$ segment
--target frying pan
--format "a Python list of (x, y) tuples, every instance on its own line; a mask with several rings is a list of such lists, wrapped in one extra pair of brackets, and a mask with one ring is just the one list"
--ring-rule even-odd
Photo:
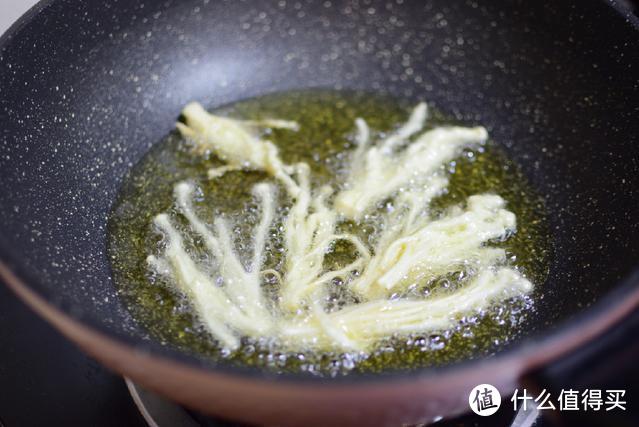
[[(480, 383), (489, 382), (507, 394), (524, 374), (551, 362), (602, 334), (639, 305), (639, 274), (634, 270), (639, 259), (639, 22), (611, 1), (524, 2), (438, 1), (300, 1), (247, 2), (146, 0), (124, 1), (51, 0), (41, 2), (17, 22), (0, 40), (0, 218), (0, 275), (19, 296), (81, 347), (113, 369), (154, 390), (201, 411), (247, 422), (284, 425), (309, 424), (397, 424), (424, 422), (466, 411), (468, 391)], [(494, 355), (434, 368), (330, 379), (291, 375), (281, 376), (216, 363), (156, 342), (136, 323), (116, 295), (106, 251), (106, 218), (125, 174), (151, 146), (169, 132), (183, 105), (194, 98), (211, 107), (271, 92), (312, 87), (371, 90), (411, 99), (423, 99), (462, 121), (484, 124), (546, 199), (554, 247), (549, 277), (541, 288), (534, 324)]]

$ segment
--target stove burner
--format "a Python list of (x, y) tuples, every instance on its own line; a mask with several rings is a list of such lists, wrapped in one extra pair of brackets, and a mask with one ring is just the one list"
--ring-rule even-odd
[(247, 425), (221, 419), (209, 417), (188, 409), (178, 404), (151, 392), (136, 384), (128, 378), (125, 378), (125, 382), (132, 397), (142, 416), (150, 427), (248, 427)]
[[(134, 401), (149, 427), (248, 427), (245, 425), (235, 422), (212, 418), (187, 409), (173, 402), (146, 390), (125, 377), (125, 382)], [(498, 413), (490, 418), (481, 417), (473, 414), (468, 414), (455, 419), (438, 421), (431, 425), (435, 427), (493, 426), (498, 427), (543, 427), (543, 420), (539, 416), (539, 412), (535, 407), (526, 411), (519, 410), (514, 416), (508, 413)]]

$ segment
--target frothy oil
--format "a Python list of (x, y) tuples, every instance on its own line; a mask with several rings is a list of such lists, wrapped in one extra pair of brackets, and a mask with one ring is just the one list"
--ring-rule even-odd
[[(175, 293), (163, 277), (149, 271), (146, 261), (149, 249), (163, 246), (162, 238), (151, 226), (154, 214), (173, 211), (173, 189), (176, 183), (187, 180), (198, 184), (197, 198), (215, 202), (198, 204), (198, 216), (209, 219), (221, 215), (235, 220), (233, 232), (238, 252), (249, 249), (251, 226), (259, 220), (259, 210), (251, 194), (253, 185), (269, 179), (264, 173), (250, 171), (234, 172), (212, 180), (207, 179), (207, 170), (223, 164), (213, 156), (193, 156), (187, 142), (175, 131), (153, 147), (131, 171), (123, 184), (109, 220), (109, 249), (115, 283), (122, 298), (136, 320), (160, 342), (225, 363), (253, 366), (271, 372), (305, 372), (313, 375), (336, 376), (356, 372), (408, 369), (445, 364), (494, 352), (522, 334), (519, 328), (528, 316), (534, 316), (534, 301), (538, 294), (516, 298), (461, 318), (455, 327), (432, 334), (391, 337), (382, 341), (371, 354), (334, 352), (285, 352), (271, 339), (243, 339), (239, 351), (231, 352), (218, 348), (193, 313), (186, 298)], [(413, 104), (400, 100), (363, 93), (311, 90), (274, 94), (242, 101), (217, 109), (214, 113), (235, 118), (256, 120), (276, 117), (299, 122), (300, 130), (294, 133), (277, 129), (267, 131), (266, 136), (278, 146), (285, 163), (308, 162), (317, 185), (327, 183), (339, 187), (349, 153), (354, 146), (354, 119), (364, 117), (373, 131), (380, 135), (390, 131), (405, 120)], [(450, 181), (447, 192), (433, 201), (434, 214), (445, 212), (449, 206), (462, 203), (471, 195), (487, 192), (500, 194), (517, 218), (517, 232), (494, 245), (505, 249), (513, 265), (538, 287), (546, 280), (551, 244), (543, 200), (530, 186), (517, 165), (508, 158), (496, 142), (490, 141), (487, 145), (466, 152), (447, 165)], [(408, 290), (423, 295), (453, 291), (465, 278), (459, 274), (450, 274), (424, 286), (414, 286)], [(344, 223), (341, 227), (372, 242), (382, 226), (373, 213), (362, 223)], [(265, 268), (280, 270), (283, 258), (282, 236), (275, 232), (267, 246)], [(324, 262), (338, 265), (353, 257), (353, 248), (347, 243), (338, 241)], [(336, 309), (352, 301), (353, 296), (335, 281), (329, 294), (328, 309)], [(456, 123), (444, 114), (432, 110), (426, 128)], [(186, 250), (204, 265), (208, 264), (200, 242), (195, 239)], [(276, 223), (281, 222), (288, 209), (285, 193), (281, 191)], [(266, 281), (275, 298), (277, 281), (267, 276)], [(177, 224), (186, 233), (187, 224)]]

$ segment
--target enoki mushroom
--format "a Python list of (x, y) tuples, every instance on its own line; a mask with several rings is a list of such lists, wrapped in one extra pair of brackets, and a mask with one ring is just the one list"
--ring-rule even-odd
[[(436, 218), (429, 212), (431, 201), (447, 190), (448, 182), (443, 167), (466, 149), (485, 143), (488, 134), (484, 128), (440, 127), (422, 132), (429, 112), (425, 103), (417, 105), (406, 124), (381, 141), (373, 141), (367, 123), (361, 117), (355, 121), (357, 146), (351, 155), (349, 171), (343, 190), (336, 194), (331, 186), (313, 187), (308, 163), (284, 164), (274, 143), (258, 137), (257, 128), (266, 127), (298, 130), (298, 123), (282, 120), (242, 121), (210, 115), (199, 104), (191, 103), (182, 111), (186, 122), (176, 125), (182, 134), (193, 141), (195, 154), (212, 153), (226, 164), (208, 172), (211, 180), (229, 172), (246, 169), (263, 171), (275, 179), (284, 189), (291, 205), (282, 221), (281, 239), (285, 257), (280, 271), (264, 267), (265, 252), (272, 237), (277, 201), (275, 184), (259, 183), (252, 190), (260, 208), (260, 217), (253, 229), (250, 255), (237, 252), (228, 219), (220, 216), (209, 222), (200, 219), (193, 204), (196, 184), (184, 181), (174, 186), (175, 214), (161, 213), (154, 218), (154, 227), (165, 236), (161, 253), (149, 255), (146, 262), (159, 274), (164, 275), (176, 290), (184, 294), (206, 329), (221, 346), (233, 351), (239, 347), (241, 337), (272, 338), (289, 350), (313, 349), (368, 352), (382, 339), (395, 335), (443, 330), (454, 326), (460, 317), (503, 300), (529, 293), (533, 285), (508, 263), (504, 249), (488, 246), (495, 239), (505, 239), (515, 232), (516, 218), (497, 194), (480, 194), (469, 197), (465, 203)], [(384, 201), (391, 201), (396, 208), (382, 215), (381, 231), (371, 244), (350, 233), (337, 232), (344, 221), (361, 221)], [(428, 296), (411, 293), (410, 289), (462, 270), (467, 278), (453, 291), (434, 291)], [(354, 249), (354, 260), (334, 268), (327, 268), (324, 259), (338, 241), (347, 241)], [(354, 297), (350, 303), (335, 308), (327, 305), (332, 284), (338, 279)], [(186, 239), (197, 239), (207, 251), (206, 264), (187, 250)], [(265, 286), (276, 286), (277, 298), (268, 298)], [(185, 232), (175, 224), (185, 221), (189, 229)], [(277, 278), (277, 284), (264, 280), (268, 276)]]

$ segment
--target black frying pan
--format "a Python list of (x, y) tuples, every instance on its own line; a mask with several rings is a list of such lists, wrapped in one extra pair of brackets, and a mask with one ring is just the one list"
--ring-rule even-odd
[[(612, 3), (601, 1), (528, 2), (434, 1), (314, 1), (233, 2), (211, 1), (93, 1), (55, 0), (41, 2), (9, 30), (0, 40), (0, 218), (0, 273), (10, 286), (56, 326), (107, 365), (164, 394), (205, 411), (247, 421), (285, 424), (338, 422), (343, 424), (417, 422), (464, 411), (470, 387), (488, 381), (506, 392), (512, 390), (523, 373), (546, 364), (598, 335), (639, 305), (639, 276), (631, 274), (639, 261), (639, 22)], [(269, 376), (259, 372), (218, 365), (155, 343), (133, 320), (114, 293), (106, 251), (106, 218), (124, 175), (145, 152), (171, 130), (183, 104), (195, 98), (210, 107), (269, 92), (308, 87), (324, 87), (371, 90), (429, 102), (464, 121), (486, 124), (492, 136), (521, 166), (548, 203), (555, 251), (534, 328), (496, 356), (435, 369), (334, 380)]]

